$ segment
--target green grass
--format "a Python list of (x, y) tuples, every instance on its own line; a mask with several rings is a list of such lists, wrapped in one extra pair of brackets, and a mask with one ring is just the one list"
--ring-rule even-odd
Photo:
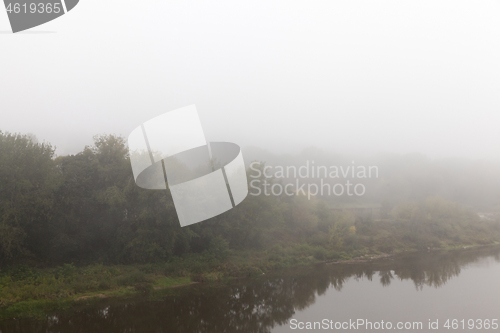
[(76, 267), (71, 264), (66, 264), (60, 267), (49, 269), (37, 269), (24, 266), (19, 266), (0, 272), (0, 319), (16, 317), (39, 317), (55, 309), (64, 309), (77, 303), (88, 302), (110, 297), (127, 297), (150, 292), (156, 289), (163, 289), (175, 286), (191, 283), (191, 278), (187, 276), (167, 277), (164, 273), (164, 265), (122, 266), (107, 266), (98, 264), (82, 267)]
[(134, 297), (138, 295), (155, 295), (176, 286), (199, 282), (221, 281), (232, 277), (256, 277), (273, 270), (296, 266), (302, 266), (325, 261), (341, 261), (368, 255), (432, 249), (451, 249), (492, 244), (497, 244), (500, 239), (500, 227), (499, 223), (448, 221), (422, 221), (418, 222), (401, 220), (357, 222), (355, 232), (344, 235), (341, 242), (331, 243), (331, 233), (319, 231), (301, 240), (297, 239), (293, 241), (285, 237), (274, 245), (258, 249), (230, 250), (225, 241), (202, 253), (191, 253), (178, 257), (173, 257), (170, 261), (140, 265), (111, 265), (96, 264), (80, 267), (68, 264), (53, 268), (38, 268), (22, 265), (0, 270), (0, 319), (23, 317), (41, 317), (52, 311), (61, 310), (111, 297)]
[(69, 264), (54, 268), (39, 269), (23, 265), (0, 271), (0, 319), (19, 317), (41, 317), (52, 311), (66, 309), (79, 304), (98, 301), (103, 298), (116, 297), (127, 297), (145, 294), (195, 282), (204, 282), (219, 281), (233, 277), (251, 277), (261, 275), (265, 272), (286, 267), (304, 265), (326, 260), (351, 259), (345, 252), (339, 252), (305, 244), (296, 244), (288, 247), (276, 246), (264, 251), (229, 251), (223, 258), (210, 253), (184, 255), (182, 258), (175, 258), (169, 262), (141, 265), (120, 265), (108, 266), (100, 264), (79, 267)]

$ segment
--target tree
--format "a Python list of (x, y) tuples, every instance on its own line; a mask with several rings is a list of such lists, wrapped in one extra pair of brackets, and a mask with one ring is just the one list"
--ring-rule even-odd
[(54, 149), (50, 144), (38, 143), (32, 136), (0, 132), (0, 261), (12, 260), (20, 256), (32, 255), (39, 258), (46, 254), (50, 237), (50, 229), (49, 224), (53, 214), (54, 198), (53, 194), (58, 185), (57, 178), (57, 172), (53, 161)]

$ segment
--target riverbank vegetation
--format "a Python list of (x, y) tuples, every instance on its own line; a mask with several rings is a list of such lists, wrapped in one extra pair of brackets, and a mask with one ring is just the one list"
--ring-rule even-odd
[[(334, 261), (414, 250), (426, 251), (494, 244), (500, 240), (500, 222), (493, 218), (481, 219), (473, 209), (432, 192), (416, 191), (411, 200), (392, 201), (389, 205), (380, 198), (383, 211), (377, 216), (331, 206), (327, 200), (299, 195), (249, 196), (237, 207), (210, 220), (183, 228), (179, 225), (170, 192), (140, 189), (133, 180), (124, 139), (113, 135), (95, 137), (94, 145), (75, 155), (55, 157), (51, 144), (41, 144), (29, 136), (0, 133), (0, 318), (19, 316), (38, 316), (55, 307), (68, 306), (76, 302), (85, 302), (94, 298), (152, 293), (177, 285), (239, 277), (257, 276), (275, 269), (327, 261)], [(249, 179), (256, 177), (249, 168)]]

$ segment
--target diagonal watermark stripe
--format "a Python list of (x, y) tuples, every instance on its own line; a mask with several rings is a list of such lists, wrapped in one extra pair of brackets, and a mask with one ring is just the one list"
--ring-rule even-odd
[(130, 159), (135, 181), (138, 186), (147, 189), (170, 189), (181, 226), (185, 226), (199, 222), (223, 213), (241, 203), (248, 194), (248, 186), (245, 167), (240, 147), (234, 143), (222, 142), (207, 143), (195, 105), (162, 114), (150, 120), (139, 126), (130, 133), (128, 140)]
[(4, 0), (4, 2), (12, 30), (14, 33), (29, 29), (43, 24), (53, 20), (65, 14), (74, 8), (78, 4), (79, 0)]

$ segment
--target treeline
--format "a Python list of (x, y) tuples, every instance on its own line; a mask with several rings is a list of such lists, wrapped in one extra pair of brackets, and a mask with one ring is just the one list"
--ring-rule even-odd
[[(264, 160), (269, 166), (294, 166), (298, 168), (305, 165), (307, 161), (316, 166), (337, 166), (341, 167), (376, 166), (379, 173), (375, 176), (362, 179), (351, 178), (350, 171), (345, 179), (342, 175), (340, 179), (325, 179), (325, 182), (338, 183), (344, 183), (347, 178), (353, 183), (362, 182), (366, 187), (366, 193), (362, 196), (337, 196), (327, 195), (323, 198), (332, 205), (341, 204), (348, 204), (361, 205), (368, 203), (382, 204), (391, 209), (401, 201), (419, 201), (431, 196), (439, 196), (447, 200), (456, 202), (476, 211), (500, 213), (500, 161), (491, 159), (476, 160), (463, 158), (431, 158), (419, 153), (399, 154), (380, 153), (368, 156), (347, 155), (324, 151), (313, 147), (307, 148), (296, 154), (276, 154), (257, 148), (250, 147), (244, 150), (247, 165), (253, 160)], [(307, 181), (319, 184), (319, 179), (312, 177)], [(289, 180), (284, 178), (283, 183), (290, 181), (294, 183), (295, 179)]]
[(346, 212), (333, 210), (322, 200), (308, 200), (301, 196), (250, 196), (234, 209), (207, 221), (184, 228), (180, 227), (169, 190), (145, 190), (137, 187), (133, 179), (125, 138), (112, 135), (95, 136), (93, 145), (75, 155), (55, 157), (54, 147), (46, 143), (39, 143), (29, 135), (0, 133), (0, 265), (27, 263), (46, 265), (66, 263), (84, 264), (99, 262), (109, 264), (159, 262), (192, 253), (226, 253), (230, 250), (274, 249), (275, 253), (285, 253), (287, 246), (304, 244), (317, 259), (327, 259), (340, 251), (360, 251), (365, 247), (387, 252), (404, 246), (424, 248), (430, 246), (457, 245), (464, 243), (488, 243), (497, 239), (498, 223), (479, 221), (475, 214), (443, 199), (434, 197), (412, 203), (394, 204), (388, 220), (374, 222), (369, 216), (357, 217)]
[(202, 252), (211, 248), (238, 248), (258, 246), (260, 236), (265, 233), (265, 226), (276, 222), (273, 216), (276, 207), (269, 198), (253, 198), (237, 209), (203, 223), (184, 228), (180, 227), (169, 191), (144, 190), (136, 186), (133, 178), (125, 139), (114, 135), (95, 136), (94, 146), (86, 146), (82, 152), (75, 155), (54, 157), (54, 147), (46, 143), (39, 143), (29, 135), (0, 133), (0, 264), (27, 262), (48, 264), (73, 262), (83, 264), (92, 262), (117, 263), (139, 263), (159, 261), (191, 252)]

